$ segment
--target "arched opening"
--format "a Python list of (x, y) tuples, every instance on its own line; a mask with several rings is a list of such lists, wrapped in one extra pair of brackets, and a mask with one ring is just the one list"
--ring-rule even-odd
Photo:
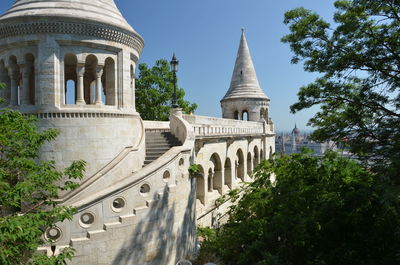
[(260, 160), (258, 148), (259, 147), (255, 146), (253, 151), (254, 155), (253, 162), (253, 169), (254, 171), (254, 167), (255, 169), (256, 167), (260, 162)]
[(247, 110), (246, 110), (242, 112), (242, 118), (241, 119), (245, 121), (249, 121), (249, 115)]
[(10, 77), (9, 77), (7, 69), (5, 65), (4, 60), (1, 60), (0, 63), (0, 82), (6, 85), (5, 86), (5, 87), (0, 89), (0, 97), (4, 99), (5, 100), (3, 104), (1, 105), (5, 106), (9, 104), (10, 102)]
[(266, 111), (266, 109), (265, 108), (261, 108), (260, 111), (260, 120), (267, 120)]
[(232, 185), (233, 180), (232, 179), (232, 166), (230, 158), (228, 158), (225, 160), (224, 169), (224, 184), (228, 186), (231, 190), (233, 188)]
[(260, 152), (260, 160), (261, 160), (265, 159), (263, 149), (261, 149)]
[(219, 158), (218, 154), (214, 153), (211, 157), (211, 159), (210, 159), (214, 166), (213, 186), (213, 189), (215, 189), (219, 191), (222, 195), (223, 180), (222, 175), (222, 165), (220, 157)]
[(210, 168), (208, 172), (207, 184), (208, 192), (212, 192), (213, 190), (213, 172), (211, 168)]
[(199, 199), (202, 204), (205, 204), (205, 186), (204, 171), (202, 167), (200, 166), (199, 165), (199, 170), (196, 174), (196, 198)]
[(23, 104), (27, 104), (34, 105), (35, 103), (35, 57), (31, 54), (27, 54), (25, 57), (26, 64), (25, 68), (25, 72), (23, 75), (23, 98), (22, 100)]
[(64, 103), (67, 104), (76, 104), (77, 92), (77, 57), (73, 54), (67, 54), (64, 58), (64, 70), (65, 90)]
[(9, 65), (8, 70), (11, 81), (10, 84), (10, 88), (9, 86), (11, 96), (10, 100), (10, 104), (15, 106), (20, 104), (20, 85), (21, 81), (20, 70), (17, 62), (17, 58), (14, 56), (10, 56), (9, 59)]
[(236, 111), (234, 113), (234, 118), (235, 120), (239, 120), (239, 113), (240, 112)]
[(116, 105), (117, 101), (117, 96), (115, 86), (116, 79), (115, 76), (115, 63), (113, 59), (108, 57), (105, 61), (105, 65), (104, 67), (102, 79), (104, 95), (105, 97), (105, 104), (108, 105)]
[(244, 157), (243, 153), (241, 149), (238, 149), (237, 153), (236, 154), (236, 175), (235, 173), (236, 178), (240, 178), (243, 182), (244, 180), (245, 173), (244, 166)]
[(252, 157), (251, 152), (248, 152), (247, 157), (247, 175), (250, 177), (251, 176), (253, 167), (252, 166)]
[(88, 55), (86, 58), (85, 62), (84, 83), (84, 99), (87, 105), (88, 104), (93, 104), (95, 100), (96, 76), (96, 70), (98, 63), (97, 57), (93, 55)]

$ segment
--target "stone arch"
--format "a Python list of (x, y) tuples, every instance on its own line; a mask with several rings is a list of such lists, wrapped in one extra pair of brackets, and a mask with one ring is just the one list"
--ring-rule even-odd
[(35, 58), (33, 54), (29, 53), (25, 55), (25, 61), (26, 63), (23, 75), (23, 92), (22, 103), (25, 104), (35, 105), (35, 81), (36, 83), (35, 76)]
[(91, 54), (86, 57), (85, 62), (84, 83), (84, 99), (87, 105), (88, 104), (93, 104), (95, 100), (95, 92), (96, 84), (95, 86), (96, 78), (96, 71), (98, 63), (98, 60), (96, 56), (92, 54)]
[(244, 158), (243, 151), (240, 149), (238, 149), (236, 153), (236, 159), (235, 164), (236, 172), (235, 176), (236, 178), (240, 178), (243, 181), (245, 181), (245, 177)]
[(234, 113), (234, 118), (235, 120), (239, 120), (239, 113), (240, 112), (236, 111)]
[(76, 104), (77, 94), (77, 86), (78, 82), (77, 71), (77, 56), (73, 54), (66, 54), (64, 57), (64, 73), (65, 89), (64, 104)]
[(231, 190), (233, 188), (232, 167), (231, 159), (230, 158), (226, 158), (224, 166), (224, 184), (228, 186)]
[(263, 149), (261, 149), (260, 152), (260, 158), (261, 160), (265, 159)]
[(259, 154), (258, 147), (259, 146), (255, 145), (253, 151), (254, 155), (253, 162), (253, 170), (260, 162), (260, 158)]
[(105, 60), (105, 63), (103, 73), (102, 80), (104, 91), (106, 105), (116, 105), (117, 103), (116, 83), (115, 62), (113, 58), (109, 57)]
[(9, 57), (8, 66), (8, 72), (11, 80), (9, 90), (10, 88), (10, 105), (15, 105), (13, 106), (19, 105), (20, 99), (20, 71), (17, 60), (16, 56), (12, 55)]
[(1, 97), (5, 100), (4, 105), (6, 105), (10, 103), (11, 97), (10, 92), (11, 80), (6, 67), (4, 60), (0, 60), (0, 82), (5, 84), (5, 88), (4, 89), (0, 89), (0, 97)]
[(248, 152), (247, 157), (247, 175), (250, 177), (252, 173), (252, 156), (251, 152)]
[(214, 190), (218, 190), (222, 195), (223, 182), (222, 169), (222, 165), (220, 157), (217, 153), (215, 153), (211, 156), (210, 161), (212, 162), (214, 169), (212, 178), (213, 184), (212, 186)]
[(249, 121), (249, 112), (246, 110), (244, 110), (241, 115), (241, 120), (248, 121)]
[(260, 111), (260, 120), (268, 120), (267, 117), (268, 119), (267, 115), (267, 111), (266, 108), (261, 108)]
[(205, 202), (205, 180), (204, 171), (203, 167), (199, 165), (199, 170), (196, 174), (196, 198), (200, 200), (200, 201), (204, 206)]

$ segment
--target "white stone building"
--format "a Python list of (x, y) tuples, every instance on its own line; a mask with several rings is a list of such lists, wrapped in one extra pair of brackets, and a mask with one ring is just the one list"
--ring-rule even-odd
[[(179, 109), (172, 109), (169, 122), (143, 121), (135, 108), (135, 71), (144, 43), (143, 39), (125, 20), (112, 0), (16, 0), (13, 6), (0, 17), (0, 81), (7, 85), (7, 89), (0, 92), (6, 100), (5, 106), (39, 117), (39, 128), (56, 128), (60, 133), (59, 138), (43, 147), (40, 159), (54, 160), (61, 169), (77, 159), (84, 159), (89, 166), (78, 190), (60, 194), (60, 204), (76, 206), (78, 210), (72, 221), (66, 221), (46, 230), (44, 237), (52, 239), (56, 242), (39, 249), (53, 256), (66, 247), (73, 246), (77, 252), (71, 264), (125, 264), (173, 264), (194, 252), (196, 244), (196, 225), (213, 225), (223, 218), (228, 204), (216, 208), (215, 200), (244, 181), (251, 181), (251, 173), (255, 165), (274, 152), (275, 135), (273, 123), (268, 115), (269, 100), (259, 86), (245, 37), (243, 32), (230, 89), (221, 101), (224, 119), (183, 114)], [(195, 176), (190, 176), (188, 170), (190, 164), (199, 164), (200, 172)]]

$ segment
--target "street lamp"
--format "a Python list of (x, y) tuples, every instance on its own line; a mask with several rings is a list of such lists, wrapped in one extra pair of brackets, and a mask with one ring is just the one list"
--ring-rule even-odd
[(172, 59), (170, 62), (171, 68), (172, 73), (173, 71), (173, 77), (174, 89), (172, 103), (172, 108), (178, 108), (177, 99), (176, 91), (177, 87), (176, 80), (176, 73), (178, 70), (179, 61), (176, 58), (175, 54), (174, 53)]

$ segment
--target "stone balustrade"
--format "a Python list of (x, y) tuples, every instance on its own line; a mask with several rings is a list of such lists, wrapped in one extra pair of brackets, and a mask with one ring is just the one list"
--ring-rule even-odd
[(265, 122), (259, 122), (238, 120), (228, 119), (209, 117), (194, 115), (183, 115), (183, 118), (190, 123), (194, 130), (196, 138), (206, 137), (221, 136), (249, 135), (260, 134), (264, 134), (273, 133), (273, 124), (268, 124)]

